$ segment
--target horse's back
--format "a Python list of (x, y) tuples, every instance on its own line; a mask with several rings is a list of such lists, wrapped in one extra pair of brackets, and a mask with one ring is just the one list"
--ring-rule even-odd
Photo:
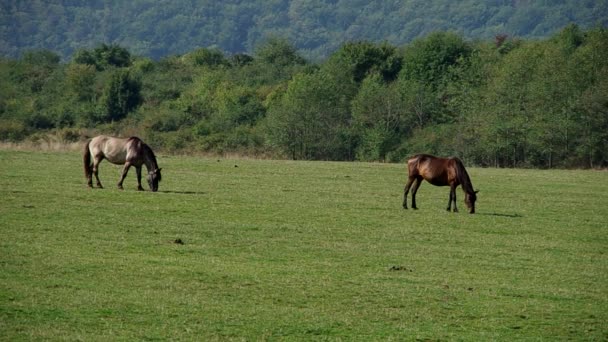
[(455, 177), (453, 170), (453, 158), (448, 158), (438, 157), (427, 154), (418, 154), (409, 159), (408, 160), (408, 172), (410, 177), (422, 177), (430, 183), (434, 185), (441, 186), (447, 185), (452, 182)]
[(118, 138), (104, 135), (100, 135), (93, 138), (89, 144), (89, 146), (92, 155), (97, 156), (102, 156), (106, 159), (112, 163), (117, 164), (124, 164), (127, 158), (128, 147), (129, 139)]
[(428, 154), (418, 154), (413, 156), (408, 159), (408, 170), (411, 176), (413, 172), (419, 175), (422, 171), (420, 170), (426, 169), (434, 165), (438, 164), (443, 158), (439, 158)]

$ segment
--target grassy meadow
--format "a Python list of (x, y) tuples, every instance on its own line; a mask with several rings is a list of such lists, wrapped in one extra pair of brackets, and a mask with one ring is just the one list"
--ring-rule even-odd
[(457, 194), (460, 213), (446, 213), (449, 189), (422, 184), (417, 196), (419, 211), (401, 209), (406, 172), (404, 165), (394, 164), (287, 161), (158, 156), (164, 174), (158, 193), (136, 191), (135, 170), (130, 171), (123, 191), (116, 189), (120, 168), (103, 161), (99, 175), (106, 189), (86, 189), (80, 152), (31, 152), (2, 150), (0, 154), (0, 340), (429, 340), (608, 340), (608, 172), (577, 170), (468, 169), (475, 187), (480, 190), (476, 215), (467, 214), (460, 188)]

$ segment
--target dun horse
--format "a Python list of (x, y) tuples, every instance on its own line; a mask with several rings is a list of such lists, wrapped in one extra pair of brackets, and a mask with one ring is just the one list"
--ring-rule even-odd
[(136, 137), (132, 137), (124, 139), (101, 135), (93, 138), (84, 146), (83, 154), (84, 170), (88, 186), (92, 188), (92, 175), (94, 174), (99, 188), (103, 188), (98, 176), (98, 170), (100, 162), (105, 158), (110, 162), (114, 164), (124, 164), (120, 180), (117, 185), (119, 189), (123, 189), (123, 182), (127, 174), (130, 167), (134, 166), (137, 174), (138, 190), (144, 190), (141, 185), (141, 171), (142, 165), (146, 166), (148, 172), (147, 179), (150, 189), (154, 192), (158, 190), (158, 185), (161, 180), (161, 170), (158, 166), (156, 158), (151, 148), (140, 139)]
[(408, 160), (408, 169), (409, 177), (404, 190), (403, 208), (407, 209), (407, 196), (409, 191), (412, 186), (412, 208), (417, 210), (415, 197), (418, 189), (423, 179), (436, 186), (450, 186), (450, 192), (447, 210), (451, 211), (453, 202), (453, 211), (458, 212), (456, 204), (456, 189), (460, 184), (465, 194), (465, 202), (471, 214), (475, 213), (475, 202), (477, 198), (477, 193), (474, 189), (468, 174), (461, 160), (457, 158), (442, 158), (436, 157), (429, 155), (421, 154), (413, 157)]

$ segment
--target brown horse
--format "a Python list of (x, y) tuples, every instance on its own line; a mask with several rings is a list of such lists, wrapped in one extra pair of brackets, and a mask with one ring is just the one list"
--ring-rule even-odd
[(131, 166), (136, 167), (138, 186), (138, 190), (144, 190), (141, 185), (141, 171), (142, 165), (146, 166), (148, 173), (147, 180), (152, 191), (154, 192), (158, 190), (158, 184), (161, 180), (161, 170), (158, 166), (156, 158), (151, 148), (140, 139), (136, 137), (132, 137), (124, 139), (100, 135), (89, 140), (86, 144), (83, 151), (84, 172), (87, 179), (87, 185), (92, 188), (92, 175), (94, 174), (99, 188), (103, 188), (98, 176), (98, 168), (100, 163), (104, 158), (114, 164), (124, 164), (120, 180), (117, 185), (119, 189), (123, 189), (123, 182)]
[(451, 211), (452, 201), (454, 206), (453, 212), (458, 212), (456, 204), (456, 189), (460, 184), (465, 194), (465, 202), (471, 214), (475, 213), (475, 202), (477, 198), (477, 193), (474, 189), (468, 174), (461, 160), (457, 158), (442, 158), (424, 154), (420, 154), (412, 157), (408, 160), (408, 170), (409, 176), (408, 181), (404, 189), (404, 194), (403, 207), (407, 210), (407, 196), (411, 186), (413, 185), (412, 192), (412, 208), (417, 210), (415, 197), (418, 189), (423, 179), (436, 186), (450, 186), (450, 192), (447, 210)]

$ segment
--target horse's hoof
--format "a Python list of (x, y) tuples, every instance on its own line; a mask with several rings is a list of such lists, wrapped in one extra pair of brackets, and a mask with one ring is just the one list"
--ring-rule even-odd
[(142, 187), (138, 187), (137, 190), (140, 191), (145, 191)]

